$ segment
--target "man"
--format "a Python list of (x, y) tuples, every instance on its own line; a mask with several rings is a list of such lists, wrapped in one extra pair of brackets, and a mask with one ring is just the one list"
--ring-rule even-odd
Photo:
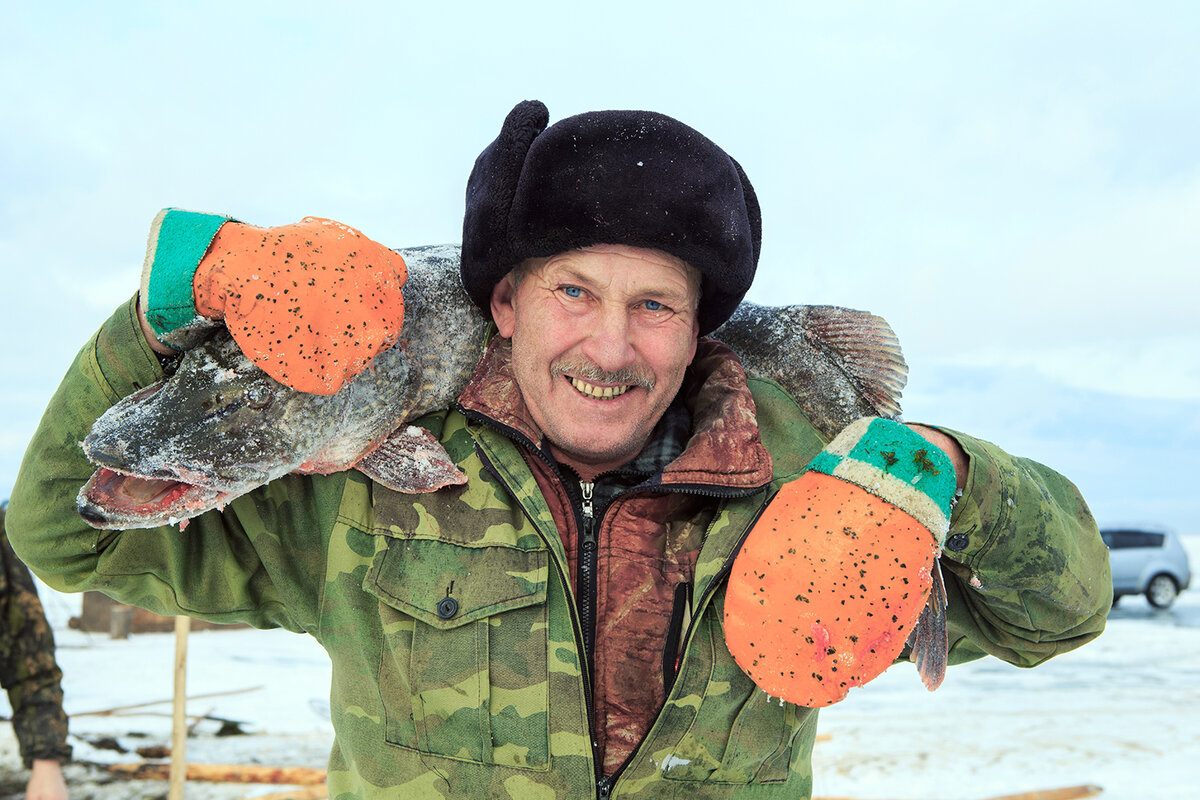
[(30, 572), (13, 553), (5, 532), (6, 502), (0, 505), (0, 658), (0, 681), (7, 691), (12, 713), (12, 723), (24, 765), (30, 772), (25, 794), (26, 800), (67, 800), (67, 791), (61, 765), (70, 759), (73, 750), (67, 743), (68, 720), (62, 706), (61, 671), (56, 661), (54, 640)]
[[(165, 218), (152, 236), (141, 300), (119, 310), (75, 361), (31, 445), (13, 499), (17, 548), (51, 584), (74, 591), (94, 587), (151, 610), (306, 631), (323, 643), (334, 662), (331, 711), (338, 737), (329, 764), (330, 797), (806, 797), (817, 711), (770, 699), (737, 665), (725, 645), (721, 615), (729, 563), (766, 503), (821, 451), (826, 442), (776, 384), (748, 379), (728, 348), (703, 337), (728, 317), (751, 285), (761, 237), (758, 203), (742, 168), (710, 140), (674, 119), (648, 112), (595, 112), (548, 124), (546, 107), (530, 101), (515, 107), (469, 177), (462, 253), (463, 287), (498, 329), (456, 407), (421, 419), (467, 476), (467, 484), (417, 496), (391, 492), (355, 472), (280, 479), (178, 530), (95, 532), (74, 514), (73, 498), (91, 470), (74, 445), (106, 406), (162, 375), (152, 351), (179, 341), (199, 308), (222, 316), (249, 356), (284, 381), (333, 392), (373, 348), (342, 350), (305, 338), (324, 329), (333, 340), (356, 316), (336, 309), (369, 304), (378, 347), (396, 339), (400, 314), (390, 280), (355, 277), (355, 264), (387, 260), (355, 231), (336, 259), (338, 301), (303, 295), (311, 264), (330, 260), (318, 228), (250, 230), (222, 217)], [(1085, 504), (1065, 478), (972, 438), (922, 428), (951, 458), (963, 496), (956, 506), (946, 556), (952, 661), (992, 654), (1027, 667), (1099, 635), (1110, 600), (1106, 555)], [(304, 360), (270, 344), (291, 336), (304, 338)], [(253, 240), (254, 266), (244, 270), (232, 241)], [(263, 314), (289, 320), (257, 341)]]

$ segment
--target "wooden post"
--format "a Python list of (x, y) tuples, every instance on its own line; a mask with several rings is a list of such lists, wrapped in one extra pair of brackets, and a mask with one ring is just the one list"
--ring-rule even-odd
[(186, 743), (187, 733), (186, 712), (186, 675), (187, 639), (190, 626), (190, 617), (181, 615), (175, 617), (175, 650), (172, 743), (169, 782), (168, 800), (183, 800), (183, 793), (186, 780)]
[(115, 639), (128, 639), (130, 635), (132, 626), (133, 610), (131, 606), (118, 604), (111, 607), (110, 611), (109, 630), (110, 638)]

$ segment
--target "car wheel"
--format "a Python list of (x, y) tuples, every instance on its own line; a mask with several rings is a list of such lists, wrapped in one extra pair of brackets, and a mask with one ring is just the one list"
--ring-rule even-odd
[(1174, 602), (1178, 595), (1178, 588), (1173, 578), (1166, 574), (1158, 574), (1151, 579), (1147, 587), (1145, 594), (1149, 603), (1157, 609), (1166, 609)]

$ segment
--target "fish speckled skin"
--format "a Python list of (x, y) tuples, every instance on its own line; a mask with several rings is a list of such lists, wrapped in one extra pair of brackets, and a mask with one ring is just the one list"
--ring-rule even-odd
[(726, 324), (712, 334), (735, 350), (749, 374), (776, 381), (792, 395), (821, 432), (832, 439), (846, 424), (865, 416), (900, 418), (900, 398), (908, 374), (898, 340), (883, 318), (861, 311), (826, 305), (792, 305), (772, 308), (743, 302)]
[[(386, 485), (406, 491), (429, 491), (460, 480), (438, 445), (403, 423), (453, 404), (483, 352), (490, 326), (462, 290), (458, 272), (458, 247), (447, 245), (398, 250), (408, 266), (403, 337), (342, 390), (328, 396), (297, 392), (277, 383), (245, 358), (222, 326), (184, 355), (175, 371), (162, 382), (124, 399), (97, 420), (82, 445), (89, 459), (100, 468), (78, 495), (79, 512), (94, 528), (149, 528), (194, 517), (291, 471), (326, 474), (355, 467)], [(737, 351), (749, 374), (773, 379), (792, 395), (821, 431), (831, 437), (849, 422), (866, 415), (896, 417), (907, 370), (895, 336), (881, 317), (831, 306), (764, 307), (745, 302), (714, 335)]]

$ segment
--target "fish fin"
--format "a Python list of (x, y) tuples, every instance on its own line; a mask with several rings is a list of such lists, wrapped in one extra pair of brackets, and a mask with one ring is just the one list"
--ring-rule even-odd
[(948, 601), (939, 560), (935, 559), (931, 570), (932, 584), (929, 597), (908, 640), (911, 649), (910, 658), (915, 664), (924, 684), (929, 691), (937, 690), (944, 678), (948, 659), (948, 639), (946, 610)]
[(462, 485), (468, 480), (450, 458), (441, 443), (426, 430), (415, 426), (404, 426), (394, 432), (378, 447), (360, 459), (354, 467), (385, 487), (404, 493), (429, 493), (449, 485)]
[(859, 384), (861, 389), (878, 407), (880, 416), (897, 418), (901, 412), (900, 398), (908, 377), (908, 368), (895, 332), (883, 318), (865, 311), (825, 305), (808, 307), (805, 335), (816, 344), (832, 352), (842, 363), (847, 373)]

